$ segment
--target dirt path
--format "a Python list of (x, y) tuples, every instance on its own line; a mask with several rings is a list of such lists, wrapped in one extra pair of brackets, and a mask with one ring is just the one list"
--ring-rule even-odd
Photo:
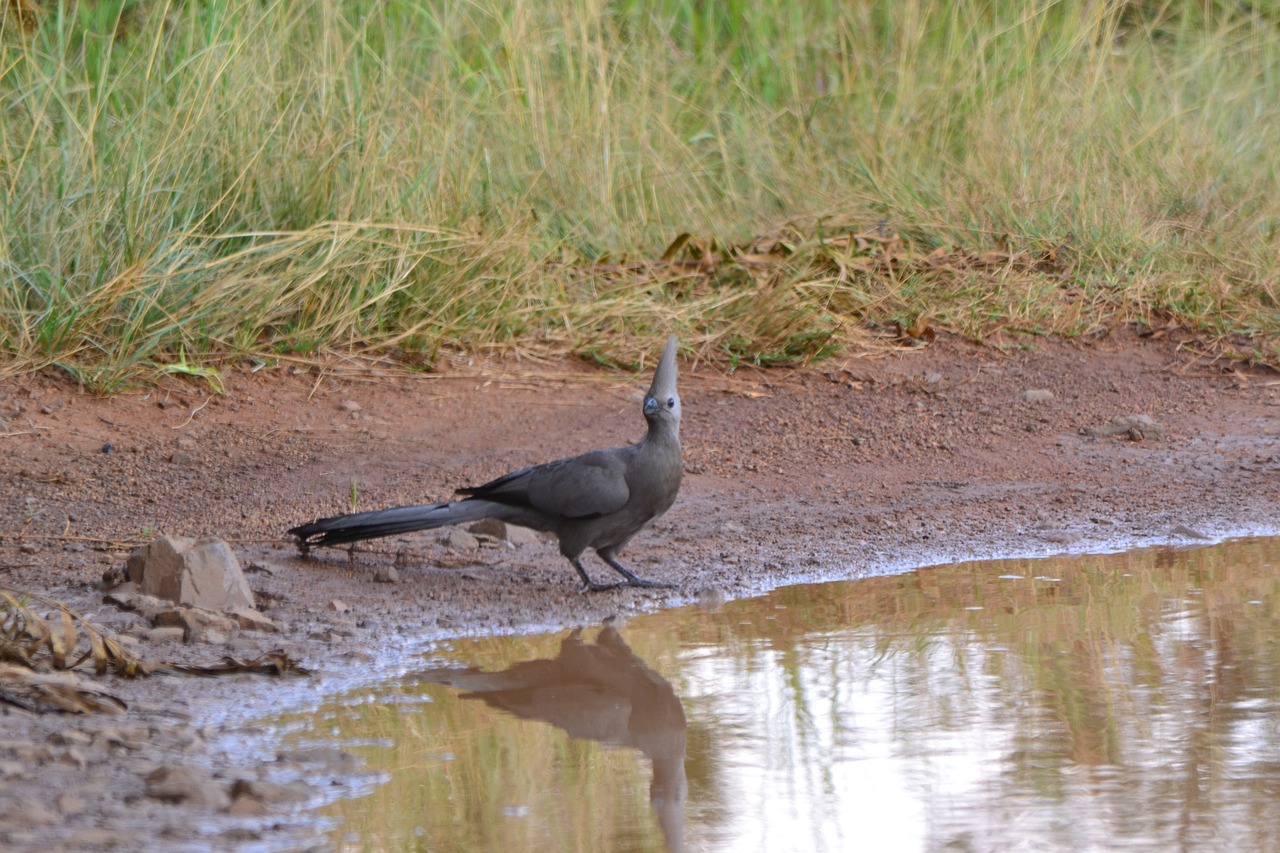
[[(0, 709), (0, 845), (8, 849), (137, 849), (154, 846), (261, 844), (295, 847), (318, 835), (287, 797), (264, 797), (263, 814), (223, 815), (214, 807), (167, 805), (144, 795), (147, 773), (175, 764), (212, 767), (225, 787), (232, 779), (350, 781), (340, 755), (296, 756), (277, 762), (269, 731), (245, 723), (253, 715), (394, 669), (399, 658), (437, 636), (595, 623), (606, 616), (694, 600), (743, 595), (799, 580), (856, 576), (985, 555), (1039, 554), (1154, 543), (1196, 544), (1197, 537), (1280, 529), (1280, 378), (1270, 371), (1228, 372), (1178, 352), (1170, 341), (1145, 341), (1125, 333), (1085, 346), (1048, 340), (1009, 354), (945, 339), (928, 348), (871, 360), (836, 361), (806, 371), (740, 371), (734, 376), (682, 366), (686, 483), (672, 512), (628, 548), (627, 561), (639, 574), (679, 584), (674, 591), (626, 590), (584, 596), (552, 543), (442, 542), (439, 531), (371, 545), (351, 560), (340, 550), (302, 561), (281, 537), (287, 527), (310, 518), (362, 508), (435, 500), (519, 466), (639, 437), (639, 395), (648, 377), (630, 381), (575, 365), (458, 364), (436, 377), (232, 373), (224, 397), (187, 383), (103, 400), (80, 396), (61, 381), (38, 376), (0, 384), (0, 582), (53, 595), (126, 634), (147, 657), (209, 660), (281, 647), (327, 675), (304, 683), (240, 677), (215, 681), (167, 677), (107, 685), (132, 705), (120, 718), (40, 716)], [(279, 634), (242, 633), (226, 647), (153, 643), (139, 618), (104, 605), (97, 579), (122, 563), (129, 546), (161, 533), (222, 536), (260, 570), (249, 575), (260, 605), (283, 628)], [(376, 570), (395, 565), (398, 583), (373, 583)], [(1112, 430), (1115, 417), (1149, 418)], [(588, 571), (608, 572), (588, 556)]]

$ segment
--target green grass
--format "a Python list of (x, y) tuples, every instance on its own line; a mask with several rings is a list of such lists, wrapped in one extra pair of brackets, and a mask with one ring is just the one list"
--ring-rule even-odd
[[(1280, 15), (1243, 12), (1233, 3), (1037, 3), (807, 0), (794, 4), (545, 0), (527, 2), (198, 0), (53, 3), (24, 30), (7, 2), (0, 50), (0, 369), (10, 372), (57, 365), (96, 390), (247, 358), (314, 357), (337, 349), (389, 354), (421, 368), (444, 346), (574, 352), (609, 363), (635, 363), (671, 328), (704, 355), (731, 363), (804, 361), (865, 342), (869, 332), (923, 322), (985, 341), (1022, 333), (1084, 335), (1128, 321), (1183, 324), (1216, 348), (1280, 363), (1280, 98)], [(682, 232), (693, 238), (666, 263), (662, 253)], [(891, 247), (847, 237), (900, 235)]]

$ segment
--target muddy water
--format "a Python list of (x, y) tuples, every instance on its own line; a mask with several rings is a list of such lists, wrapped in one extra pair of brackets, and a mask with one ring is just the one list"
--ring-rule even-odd
[(332, 803), (335, 848), (358, 850), (503, 851), (657, 851), (1274, 850), (1280, 835), (1280, 539), (1258, 539), (1202, 548), (1048, 560), (969, 563), (843, 583), (789, 587), (711, 612), (690, 608), (555, 635), (452, 640), (401, 683), (347, 697), (320, 710), (302, 740), (337, 739), (388, 780), (366, 797)]

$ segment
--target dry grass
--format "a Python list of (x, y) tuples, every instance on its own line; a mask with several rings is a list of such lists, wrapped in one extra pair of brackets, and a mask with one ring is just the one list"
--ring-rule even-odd
[[(1127, 321), (1183, 325), (1219, 349), (1280, 362), (1280, 198), (1273, 191), (1280, 168), (1279, 22), (1228, 3), (995, 4), (979, 0), (854, 4), (809, 0), (797, 6), (539, 0), (533, 4), (417, 3), (86, 0), (77, 4), (6, 4), (0, 37), (0, 371), (58, 366), (99, 392), (172, 371), (212, 377), (220, 363), (356, 351), (429, 367), (441, 346), (574, 354), (630, 365), (672, 328), (705, 358), (766, 363), (810, 360), (903, 329), (934, 327), (989, 341), (1010, 334), (1093, 334)], [(695, 237), (662, 259), (678, 234)]]

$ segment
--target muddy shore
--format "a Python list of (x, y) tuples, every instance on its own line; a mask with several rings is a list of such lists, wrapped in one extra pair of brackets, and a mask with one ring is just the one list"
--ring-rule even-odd
[[(1002, 351), (945, 338), (926, 348), (865, 359), (836, 359), (806, 370), (738, 370), (734, 375), (682, 363), (686, 479), (674, 509), (631, 545), (624, 558), (638, 574), (678, 585), (674, 590), (622, 590), (584, 595), (552, 542), (513, 543), (425, 533), (301, 559), (282, 531), (314, 516), (448, 498), (452, 490), (534, 462), (636, 439), (643, 430), (638, 403), (648, 376), (624, 377), (577, 365), (455, 359), (422, 377), (365, 369), (230, 371), (223, 396), (187, 380), (106, 399), (85, 396), (57, 376), (29, 376), (0, 383), (0, 583), (62, 600), (124, 636), (142, 658), (208, 662), (281, 648), (318, 673), (308, 679), (159, 677), (99, 682), (130, 706), (119, 715), (36, 715), (0, 704), (0, 847), (7, 849), (327, 849), (326, 829), (308, 817), (308, 806), (373, 785), (335, 748), (279, 753), (278, 733), (260, 719), (284, 708), (313, 706), (326, 693), (393, 676), (416, 654), (447, 636), (596, 624), (607, 616), (749, 595), (791, 582), (872, 575), (976, 557), (1051, 554), (1155, 544), (1192, 545), (1229, 536), (1280, 530), (1280, 375), (1197, 358), (1171, 342), (1120, 332), (1089, 344), (1037, 339), (1030, 348)], [(221, 537), (234, 545), (259, 603), (280, 631), (240, 633), (224, 644), (157, 642), (139, 617), (103, 603), (102, 573), (122, 565), (130, 548), (161, 534)], [(207, 790), (252, 789), (230, 812), (219, 798), (175, 804), (148, 795), (148, 776), (177, 767), (208, 771)], [(603, 580), (609, 570), (589, 556), (584, 564)]]

